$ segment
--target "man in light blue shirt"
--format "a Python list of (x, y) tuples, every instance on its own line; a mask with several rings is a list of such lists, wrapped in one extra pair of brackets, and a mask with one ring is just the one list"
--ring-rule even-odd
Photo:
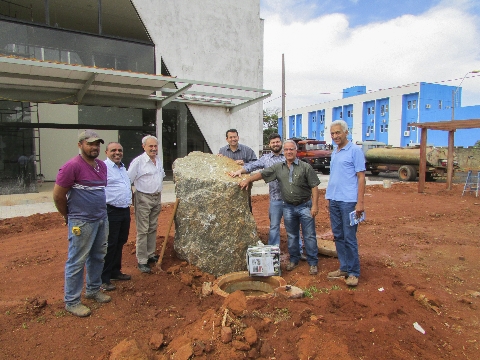
[(107, 159), (104, 161), (107, 167), (107, 185), (105, 189), (106, 197), (107, 211), (109, 223), (109, 231), (107, 252), (102, 274), (102, 284), (101, 288), (105, 291), (110, 291), (116, 289), (115, 285), (111, 283), (111, 280), (130, 280), (131, 276), (121, 272), (122, 253), (124, 245), (128, 239), (130, 224), (130, 206), (132, 197), (130, 181), (128, 174), (124, 165), (121, 161), (123, 157), (123, 148), (121, 144), (116, 142), (112, 142), (107, 145), (106, 151)]
[(348, 286), (357, 286), (360, 273), (360, 266), (356, 233), (358, 225), (350, 225), (350, 219), (349, 214), (354, 211), (358, 219), (364, 211), (365, 171), (365, 159), (362, 149), (347, 140), (348, 130), (346, 122), (342, 120), (332, 122), (330, 129), (332, 140), (337, 146), (332, 153), (330, 169), (330, 176), (325, 197), (329, 202), (330, 220), (340, 266), (339, 269), (328, 274), (329, 279), (343, 278)]

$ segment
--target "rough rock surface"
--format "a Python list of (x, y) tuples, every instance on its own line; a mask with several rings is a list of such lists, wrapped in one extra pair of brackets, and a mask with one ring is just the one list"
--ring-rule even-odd
[(247, 270), (245, 255), (248, 245), (255, 245), (259, 239), (257, 234), (255, 221), (249, 209), (247, 199), (247, 192), (240, 189), (238, 185), (240, 178), (232, 178), (226, 173), (239, 169), (239, 165), (229, 158), (198, 152), (192, 152), (186, 157), (177, 159), (173, 165), (173, 170), (176, 187), (176, 195), (179, 200), (175, 221), (175, 234), (174, 249), (179, 257), (198, 267), (203, 271), (219, 276), (232, 272)]

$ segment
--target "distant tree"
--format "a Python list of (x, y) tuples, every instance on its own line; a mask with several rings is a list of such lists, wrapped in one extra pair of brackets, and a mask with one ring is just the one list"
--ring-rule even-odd
[(474, 145), (475, 148), (480, 148), (480, 140), (478, 140)]
[(268, 137), (273, 133), (278, 133), (278, 115), (281, 109), (277, 108), (269, 108), (263, 110), (263, 144), (267, 146), (269, 142)]

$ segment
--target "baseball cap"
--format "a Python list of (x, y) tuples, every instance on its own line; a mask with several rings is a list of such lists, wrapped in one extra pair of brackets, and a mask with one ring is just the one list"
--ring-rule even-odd
[(80, 142), (84, 140), (89, 143), (97, 141), (99, 141), (103, 144), (104, 144), (104, 140), (100, 138), (98, 134), (92, 130), (86, 130), (81, 133), (80, 134), (78, 140)]

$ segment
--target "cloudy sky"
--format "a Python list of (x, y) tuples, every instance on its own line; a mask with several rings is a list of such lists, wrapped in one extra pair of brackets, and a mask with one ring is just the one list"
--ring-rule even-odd
[[(264, 88), (273, 90), (272, 96), (264, 102), (264, 108), (281, 108), (281, 57), (285, 53), (286, 75), (286, 110), (342, 98), (342, 89), (352, 86), (365, 85), (368, 92), (422, 81), (458, 86), (468, 71), (480, 70), (480, 1), (472, 0), (261, 0), (261, 17), (265, 20), (264, 45)], [(462, 84), (463, 92), (462, 106), (480, 104), (480, 73), (467, 75)]]

